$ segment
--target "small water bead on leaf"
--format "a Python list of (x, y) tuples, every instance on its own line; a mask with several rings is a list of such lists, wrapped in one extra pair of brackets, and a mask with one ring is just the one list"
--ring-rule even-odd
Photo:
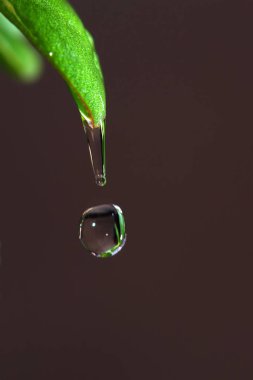
[(84, 247), (96, 257), (104, 258), (112, 256), (118, 253), (123, 247), (126, 241), (125, 224), (123, 213), (119, 206), (111, 204), (105, 204), (90, 208), (83, 213), (80, 224), (79, 238)]

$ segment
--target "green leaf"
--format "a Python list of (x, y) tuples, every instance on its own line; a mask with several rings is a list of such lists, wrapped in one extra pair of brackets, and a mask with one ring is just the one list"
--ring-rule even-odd
[(105, 105), (105, 93), (102, 73), (92, 38), (71, 6), (65, 0), (0, 0), (0, 10), (32, 43), (55, 67), (63, 77), (74, 97), (82, 117), (93, 127), (101, 126), (106, 116)]
[(22, 81), (29, 82), (34, 80), (38, 78), (41, 72), (42, 67), (42, 63), (40, 57), (36, 51), (32, 47), (22, 33), (0, 13), (0, 66), (11, 74), (18, 79)]

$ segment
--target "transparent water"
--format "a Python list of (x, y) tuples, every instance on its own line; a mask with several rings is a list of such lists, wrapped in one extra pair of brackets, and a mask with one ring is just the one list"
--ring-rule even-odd
[(126, 241), (125, 224), (123, 213), (119, 206), (111, 204), (105, 204), (90, 208), (83, 213), (80, 224), (79, 238), (84, 247), (92, 254), (97, 257), (103, 258), (112, 256), (118, 253), (123, 247)]
[(100, 186), (104, 186), (106, 183), (105, 156), (105, 125), (103, 121), (100, 126), (96, 127), (91, 127), (87, 121), (83, 120), (84, 129), (86, 134), (87, 138), (92, 165), (96, 183)]

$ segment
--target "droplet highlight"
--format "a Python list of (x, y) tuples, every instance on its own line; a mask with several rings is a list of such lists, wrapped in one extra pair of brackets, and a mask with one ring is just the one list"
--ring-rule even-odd
[(80, 223), (79, 238), (84, 247), (95, 256), (101, 258), (105, 258), (113, 256), (119, 252), (123, 247), (126, 241), (125, 224), (123, 213), (119, 206), (112, 204), (105, 204), (90, 208), (83, 213)]
[(85, 131), (89, 148), (90, 157), (92, 165), (96, 183), (99, 186), (105, 186), (106, 182), (105, 158), (105, 121), (101, 122), (99, 126), (94, 127), (85, 120), (83, 120), (84, 129)]

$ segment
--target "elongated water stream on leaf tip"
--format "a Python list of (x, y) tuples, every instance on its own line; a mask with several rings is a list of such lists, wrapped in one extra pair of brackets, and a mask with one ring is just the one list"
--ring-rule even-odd
[(85, 248), (95, 256), (101, 258), (105, 258), (113, 256), (119, 252), (125, 244), (126, 238), (124, 217), (120, 207), (112, 204), (105, 204), (90, 208), (83, 213), (80, 224), (79, 234), (79, 238)]
[(102, 121), (98, 127), (92, 127), (87, 121), (83, 120), (83, 124), (84, 128), (87, 138), (89, 149), (91, 161), (95, 178), (96, 184), (99, 186), (104, 186), (106, 183), (105, 157), (105, 123)]

